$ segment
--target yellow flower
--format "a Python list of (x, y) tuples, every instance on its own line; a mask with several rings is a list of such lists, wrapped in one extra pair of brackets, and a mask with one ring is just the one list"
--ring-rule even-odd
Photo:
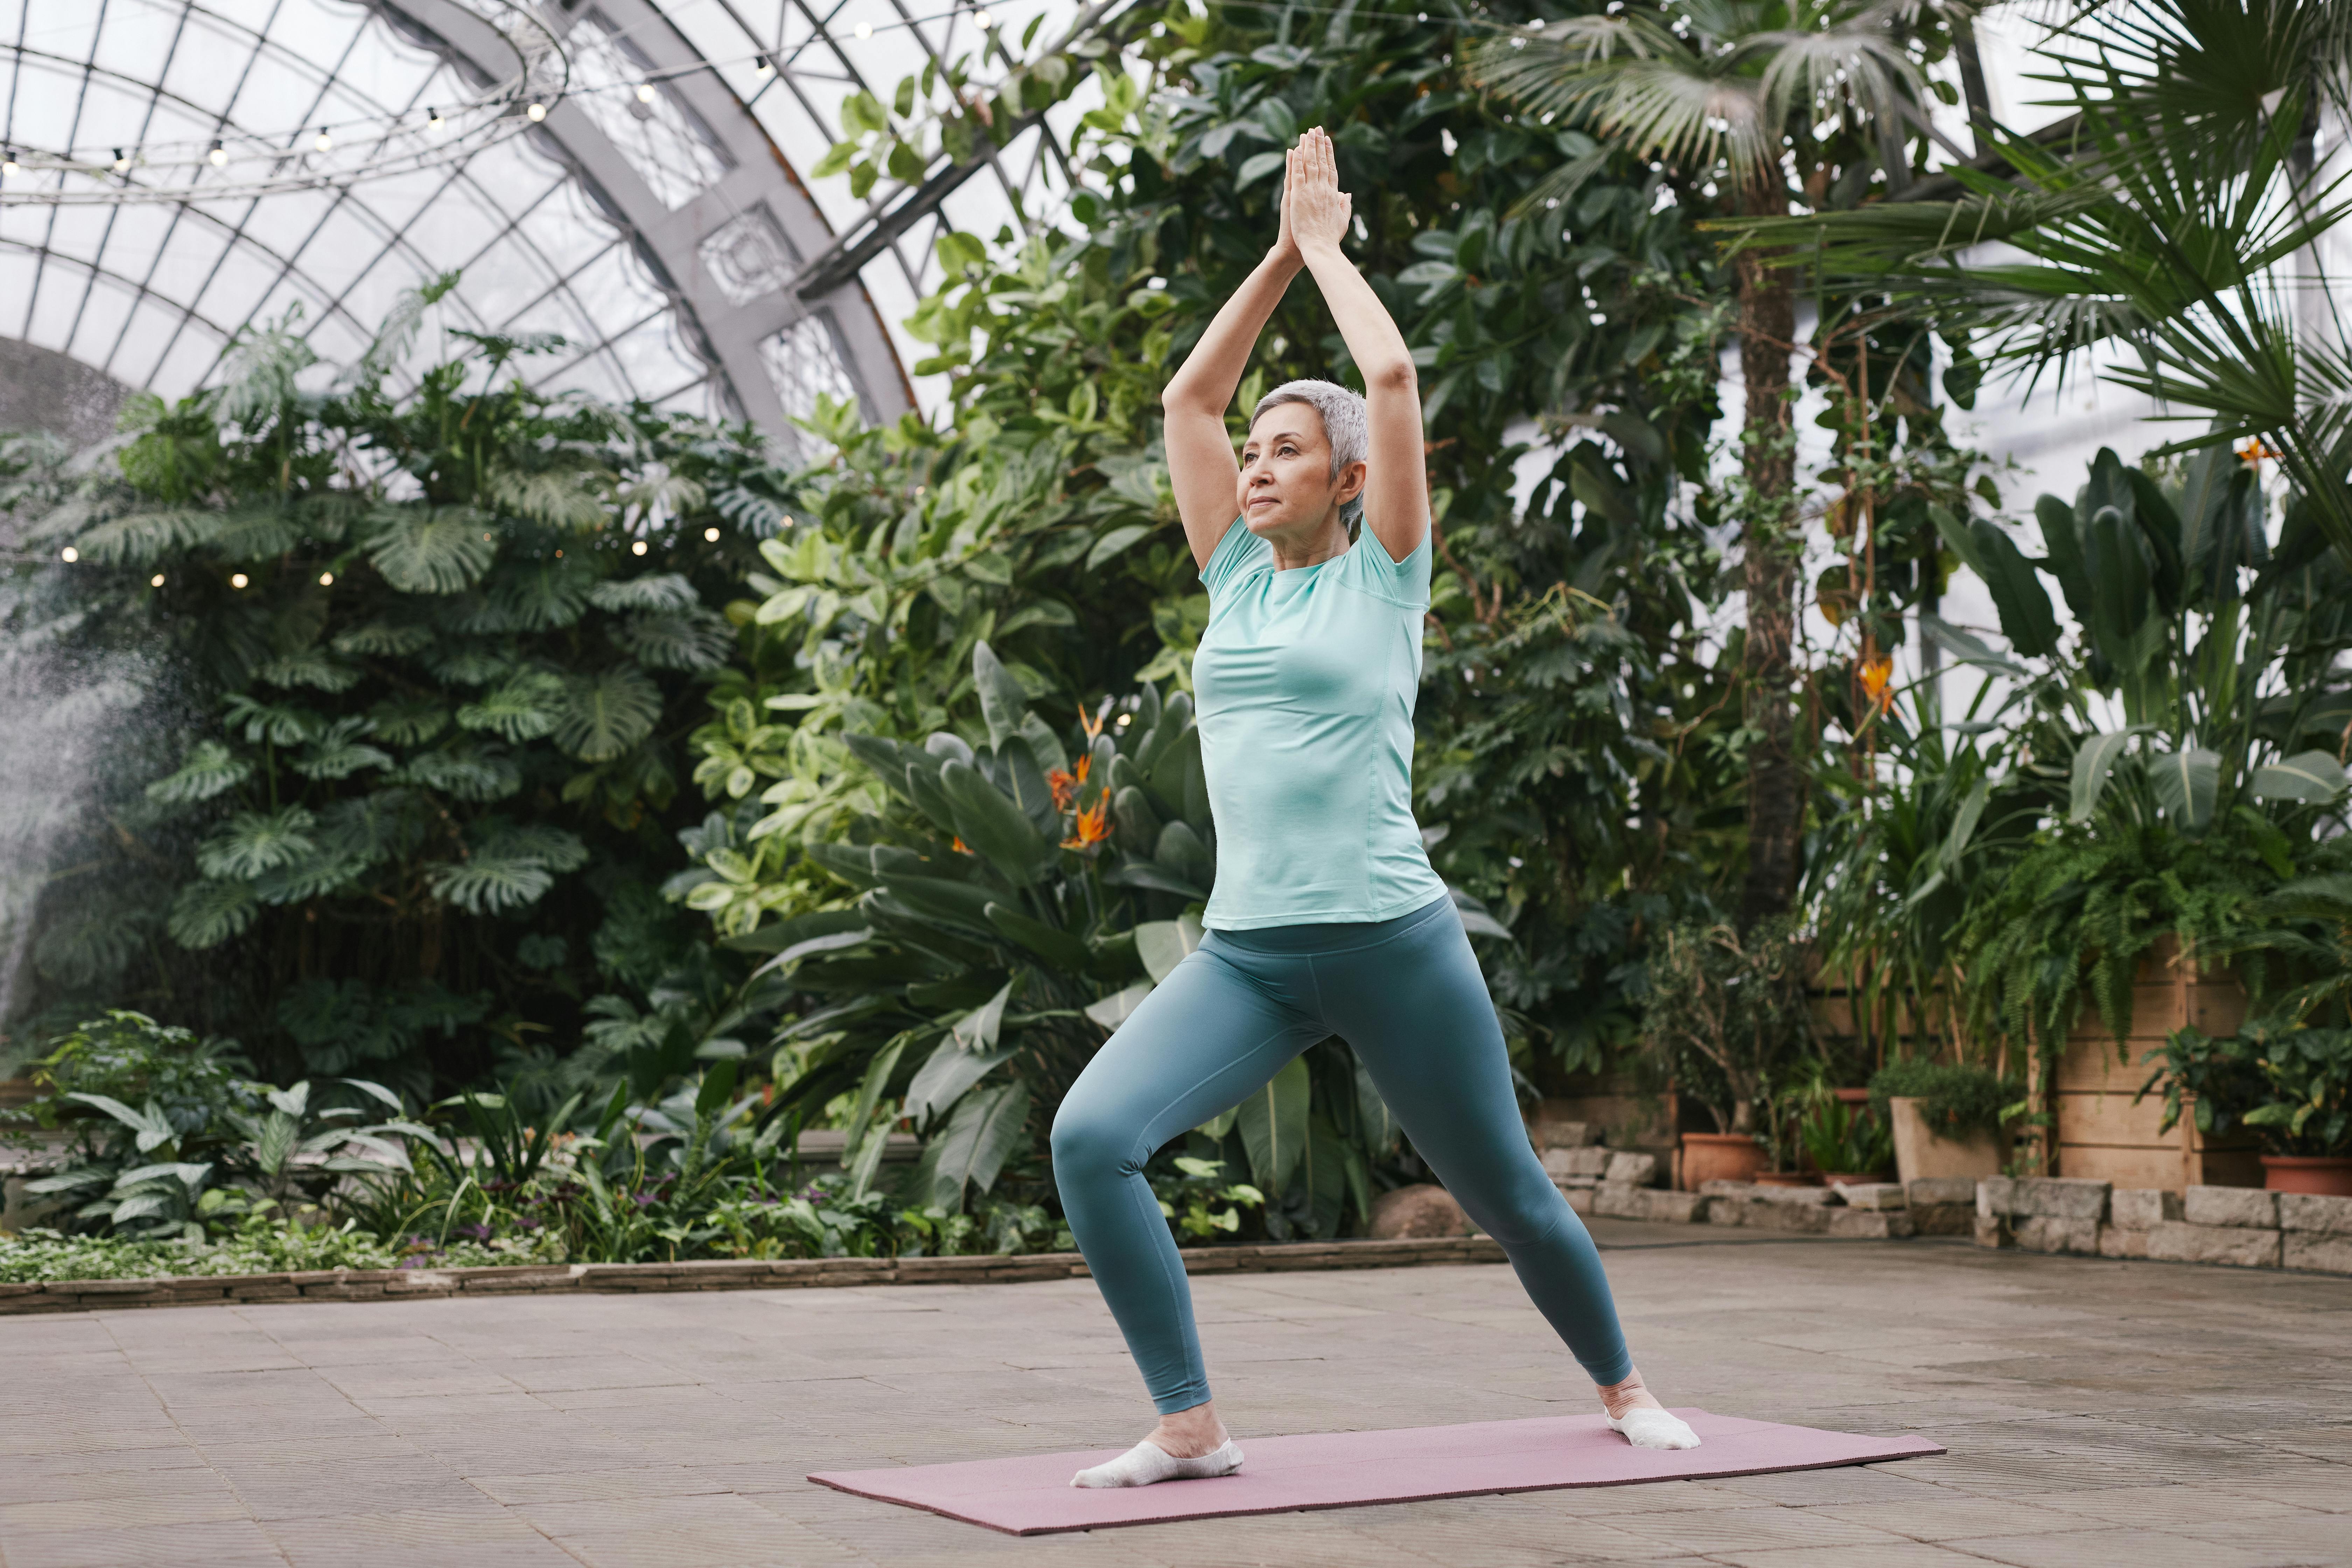
[(1108, 816), (1108, 797), (1106, 794), (1099, 797), (1093, 807), (1078, 812), (1076, 817), (1074, 836), (1065, 840), (1062, 847), (1066, 848), (1085, 849), (1107, 840), (1111, 833)]
[(1864, 660), (1859, 669), (1859, 679), (1864, 691), (1874, 706), (1884, 707), (1889, 700), (1889, 689), (1893, 670), (1893, 660), (1887, 655)]

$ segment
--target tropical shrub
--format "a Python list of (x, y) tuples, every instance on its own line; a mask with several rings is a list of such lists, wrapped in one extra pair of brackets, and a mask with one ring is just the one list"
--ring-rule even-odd
[(1645, 1073), (1652, 1089), (1668, 1089), (1706, 1107), (1719, 1133), (1765, 1132), (1776, 1127), (1775, 1102), (1784, 1075), (1795, 1066), (1809, 1041), (1811, 1024), (1805, 988), (1805, 947), (1790, 921), (1767, 921), (1744, 935), (1728, 924), (1684, 923), (1666, 931), (1652, 952), (1643, 1021)]
[(1977, 1133), (2000, 1134), (2006, 1112), (2024, 1097), (2021, 1083), (1973, 1065), (1912, 1058), (1892, 1061), (1873, 1075), (1869, 1083), (1873, 1110), (1883, 1125), (1893, 1126), (1887, 1100), (1899, 1097), (1919, 1100), (1919, 1113), (1930, 1131), (1938, 1135), (1960, 1141)]
[[(78, 686), (95, 669), (125, 745), (90, 761), (95, 798), (41, 825), (40, 847), (60, 871), (5, 919), (29, 928), (44, 1017), (93, 996), (125, 998), (237, 1039), (276, 1078), (364, 1072), (419, 1096), (499, 1066), (510, 1073), (573, 1043), (588, 1000), (605, 987), (648, 989), (685, 957), (694, 929), (657, 892), (677, 858), (687, 734), (737, 633), (716, 611), (751, 558), (751, 541), (782, 526), (761, 444), (747, 430), (526, 391), (511, 366), (552, 344), (487, 339), (424, 373), (413, 395), (394, 400), (383, 386), (439, 286), (404, 302), (362, 363), (314, 392), (308, 350), (289, 330), (242, 341), (225, 384), (173, 405), (134, 399), (118, 446), (82, 479), (16, 486), (25, 539), (48, 563), (14, 566), (0, 585), (0, 657), (16, 679)], [(67, 745), (91, 716), (70, 705), (26, 742)]]

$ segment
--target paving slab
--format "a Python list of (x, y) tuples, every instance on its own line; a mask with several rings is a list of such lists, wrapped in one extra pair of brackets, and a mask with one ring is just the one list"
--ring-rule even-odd
[[(1502, 1568), (1588, 1563), (1878, 1568), (2004, 1563), (2019, 1568), (2352, 1567), (2352, 1293), (2342, 1281), (2130, 1260), (1995, 1253), (1956, 1242), (1842, 1240), (1595, 1220), (1643, 1372), (1671, 1404), (1888, 1436), (1916, 1431), (1948, 1447), (1946, 1457), (1843, 1470), (1439, 1501), (1020, 1540), (807, 1484), (805, 1472), (1124, 1445), (1149, 1425), (1148, 1404), (1089, 1281), (701, 1293), (238, 1304), (0, 1321), (0, 1563), (11, 1568), (333, 1563), (338, 1568), (424, 1565), (1083, 1564), (1092, 1568), (1213, 1568), (1232, 1564)], [(1221, 1410), (1239, 1435), (1453, 1424), (1582, 1411), (1591, 1392), (1504, 1266), (1201, 1278), (1194, 1291)]]

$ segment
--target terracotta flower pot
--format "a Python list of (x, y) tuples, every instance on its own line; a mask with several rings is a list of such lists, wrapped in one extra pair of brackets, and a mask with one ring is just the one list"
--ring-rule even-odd
[(1707, 1181), (1751, 1182), (1765, 1163), (1765, 1152), (1753, 1137), (1743, 1133), (1727, 1134), (1686, 1132), (1681, 1135), (1681, 1173), (1685, 1190), (1698, 1191)]
[(2264, 1188), (2269, 1192), (2352, 1197), (2352, 1156), (2296, 1156), (2264, 1154), (2260, 1156), (2265, 1177)]

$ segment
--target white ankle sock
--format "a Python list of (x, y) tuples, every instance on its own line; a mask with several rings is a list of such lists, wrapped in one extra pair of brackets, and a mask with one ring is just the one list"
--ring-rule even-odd
[(1143, 1486), (1177, 1479), (1199, 1479), (1228, 1475), (1240, 1468), (1244, 1455), (1230, 1438), (1213, 1452), (1197, 1458), (1178, 1458), (1148, 1440), (1140, 1442), (1125, 1454), (1103, 1465), (1077, 1472), (1071, 1484), (1078, 1488), (1110, 1488)]
[(1629, 1408), (1623, 1416), (1608, 1418), (1610, 1428), (1626, 1436), (1632, 1447), (1653, 1449), (1684, 1449), (1699, 1447), (1702, 1442), (1689, 1426), (1667, 1411), (1652, 1407)]

